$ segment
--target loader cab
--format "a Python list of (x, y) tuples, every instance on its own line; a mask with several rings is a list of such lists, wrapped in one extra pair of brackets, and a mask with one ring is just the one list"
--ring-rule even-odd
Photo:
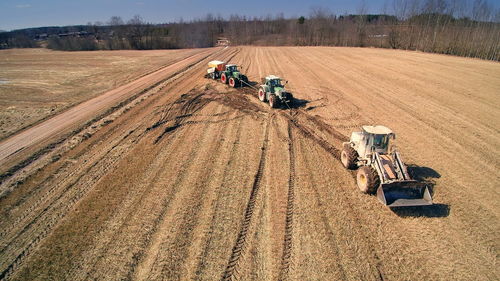
[(389, 143), (390, 135), (378, 134), (373, 134), (370, 139), (371, 139), (371, 145), (377, 149), (380, 150), (387, 150)]
[(363, 157), (372, 152), (377, 152), (381, 154), (386, 154), (390, 151), (391, 139), (395, 139), (395, 135), (388, 127), (377, 125), (379, 126), (363, 126), (361, 134), (357, 137), (359, 140), (359, 145), (357, 148), (358, 154)]

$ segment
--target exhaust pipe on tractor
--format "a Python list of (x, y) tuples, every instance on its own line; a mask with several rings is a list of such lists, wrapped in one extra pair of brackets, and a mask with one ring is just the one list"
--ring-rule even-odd
[(423, 206), (432, 205), (432, 198), (429, 191), (427, 184), (415, 181), (400, 181), (396, 182), (381, 184), (377, 191), (377, 198), (385, 205), (391, 208), (396, 207)]

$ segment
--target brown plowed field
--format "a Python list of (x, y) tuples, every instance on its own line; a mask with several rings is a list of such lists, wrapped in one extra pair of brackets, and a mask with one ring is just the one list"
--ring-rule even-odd
[(44, 49), (9, 49), (0, 51), (0, 139), (3, 139), (21, 130), (49, 117), (57, 114), (75, 105), (133, 81), (140, 77), (180, 61), (197, 53), (205, 51), (204, 49), (160, 50), (146, 52), (130, 51), (63, 52)]
[[(213, 49), (160, 83), (141, 93), (108, 115), (101, 116), (66, 139), (59, 140), (28, 163), (2, 179), (0, 204), (0, 279), (11, 280), (292, 280), (498, 280), (500, 198), (496, 189), (499, 178), (500, 112), (500, 63), (403, 51), (355, 48), (299, 47), (231, 47), (226, 49)], [(352, 172), (344, 169), (339, 160), (340, 144), (363, 124), (383, 124), (396, 131), (398, 146), (414, 177), (432, 182), (435, 206), (391, 210), (379, 203), (376, 198), (358, 192)], [(218, 82), (203, 78), (207, 60), (219, 59), (243, 65), (251, 81), (256, 81), (270, 73), (289, 79), (289, 89), (297, 99), (292, 109), (273, 109), (258, 100), (252, 89), (232, 89)]]
[[(0, 165), (8, 166), (8, 164), (18, 161), (27, 155), (34, 153), (34, 151), (55, 140), (59, 136), (66, 134), (73, 129), (82, 127), (96, 116), (100, 116), (108, 114), (115, 109), (121, 106), (127, 101), (132, 99), (158, 85), (181, 70), (199, 61), (215, 51), (211, 49), (202, 51), (198, 49), (188, 51), (184, 54), (177, 54), (177, 56), (182, 55), (180, 58), (174, 58), (171, 53), (166, 53), (171, 55), (170, 59), (162, 58), (170, 63), (158, 69), (155, 69), (130, 82), (101, 94), (96, 97), (85, 101), (85, 95), (77, 96), (82, 102), (53, 117), (46, 120), (30, 127), (18, 133), (6, 140), (0, 141)], [(101, 81), (107, 77), (101, 77), (94, 79), (89, 78), (89, 82), (95, 80)], [(73, 56), (73, 59), (81, 59), (81, 56)], [(10, 90), (16, 92), (16, 87)], [(42, 95), (44, 94), (38, 93), (33, 96)], [(36, 111), (34, 107), (30, 110)], [(5, 172), (1, 168), (0, 172)]]

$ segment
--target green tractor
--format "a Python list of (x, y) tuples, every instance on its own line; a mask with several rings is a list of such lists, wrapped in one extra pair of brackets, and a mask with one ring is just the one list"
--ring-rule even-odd
[(240, 87), (244, 85), (248, 85), (249, 83), (247, 76), (243, 75), (238, 69), (238, 66), (234, 64), (228, 64), (222, 72), (221, 71), (220, 78), (221, 82), (229, 85), (234, 88), (236, 87)]
[(274, 75), (270, 75), (262, 79), (262, 85), (260, 85), (258, 95), (259, 99), (263, 102), (268, 101), (271, 108), (276, 108), (280, 106), (280, 104), (284, 103), (288, 104), (293, 101), (293, 96), (290, 92), (286, 92), (284, 88), (288, 81), (285, 82), (285, 85), (282, 84), (282, 79)]

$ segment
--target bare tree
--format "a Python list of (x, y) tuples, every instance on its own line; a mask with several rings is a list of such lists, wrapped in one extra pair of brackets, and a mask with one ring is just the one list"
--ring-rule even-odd
[(358, 46), (364, 47), (365, 46), (366, 32), (367, 16), (366, 18), (367, 12), (367, 8), (366, 1), (362, 0), (359, 5), (357, 11), (358, 16), (357, 17), (357, 26)]
[(113, 26), (119, 26), (124, 25), (124, 22), (121, 17), (117, 16), (112, 16), (108, 22), (107, 23), (108, 25)]

